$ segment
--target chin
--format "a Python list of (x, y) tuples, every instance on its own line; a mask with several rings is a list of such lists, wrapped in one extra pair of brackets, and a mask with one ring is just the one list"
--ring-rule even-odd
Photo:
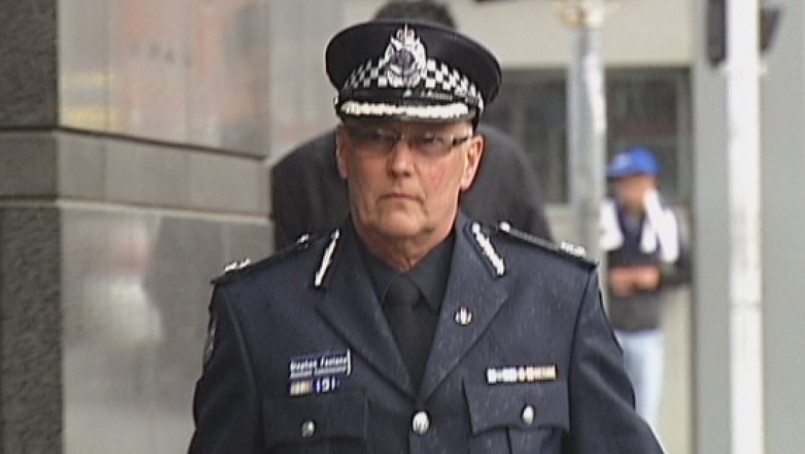
[(421, 234), (424, 229), (424, 224), (420, 218), (414, 216), (399, 214), (394, 214), (381, 217), (375, 225), (375, 230), (385, 237), (403, 238), (410, 237)]

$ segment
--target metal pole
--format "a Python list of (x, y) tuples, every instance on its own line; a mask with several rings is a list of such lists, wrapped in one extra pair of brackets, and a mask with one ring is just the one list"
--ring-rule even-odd
[(566, 0), (562, 3), (564, 19), (573, 30), (573, 55), (568, 68), (568, 122), (570, 201), (575, 213), (577, 240), (586, 248), (588, 257), (600, 261), (602, 271), (605, 265), (604, 257), (600, 249), (600, 211), (605, 195), (606, 99), (604, 89), (604, 70), (601, 55), (600, 28), (607, 12), (604, 0)]
[(731, 414), (732, 454), (762, 454), (764, 450), (763, 425), (763, 393), (762, 322), (760, 234), (760, 146), (759, 83), (760, 69), (758, 45), (758, 0), (732, 0), (727, 2), (727, 64), (726, 69), (728, 140), (728, 186), (730, 229), (730, 252)]

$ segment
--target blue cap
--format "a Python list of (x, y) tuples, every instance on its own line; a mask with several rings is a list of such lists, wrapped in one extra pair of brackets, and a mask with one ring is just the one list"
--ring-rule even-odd
[(633, 147), (615, 156), (607, 168), (607, 178), (619, 178), (636, 175), (648, 175), (656, 177), (660, 174), (660, 166), (654, 154), (650, 149), (642, 147)]

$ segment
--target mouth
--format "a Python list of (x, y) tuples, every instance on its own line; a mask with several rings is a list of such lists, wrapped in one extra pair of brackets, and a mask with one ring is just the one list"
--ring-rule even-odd
[(411, 194), (400, 192), (391, 192), (384, 195), (380, 198), (384, 200), (397, 201), (417, 201), (420, 199), (416, 196)]

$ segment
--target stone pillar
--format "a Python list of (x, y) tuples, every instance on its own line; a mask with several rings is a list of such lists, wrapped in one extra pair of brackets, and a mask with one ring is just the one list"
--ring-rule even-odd
[[(30, 0), (0, 1), (0, 275), (0, 454), (176, 453), (185, 451), (192, 428), (191, 401), (193, 388), (200, 371), (211, 279), (228, 262), (246, 257), (258, 259), (271, 252), (266, 162), (281, 150), (272, 149), (272, 132), (289, 144), (325, 127), (332, 116), (330, 96), (284, 99), (296, 109), (290, 115), (270, 98), (283, 89), (271, 76), (271, 65), (319, 62), (326, 38), (340, 26), (339, 2), (284, 0), (165, 1), (161, 0)], [(320, 62), (317, 73), (295, 79), (293, 89), (305, 94), (330, 92)], [(306, 35), (305, 50), (293, 58), (279, 58), (279, 50), (293, 49), (301, 20), (316, 20), (319, 27)], [(271, 126), (275, 112), (285, 112), (282, 130)], [(282, 21), (271, 14), (284, 14), (287, 30), (269, 29)]]
[(33, 2), (4, 2), (0, 7), (0, 97), (0, 197), (0, 365), (0, 453), (24, 452), (49, 453), (62, 452), (63, 424), (61, 414), (63, 407), (61, 364), (60, 277), (62, 268), (60, 249), (60, 214), (53, 201), (43, 200), (56, 184), (52, 164), (55, 153), (55, 140), (46, 129), (55, 125), (57, 114), (57, 57), (55, 0), (42, 0)]

